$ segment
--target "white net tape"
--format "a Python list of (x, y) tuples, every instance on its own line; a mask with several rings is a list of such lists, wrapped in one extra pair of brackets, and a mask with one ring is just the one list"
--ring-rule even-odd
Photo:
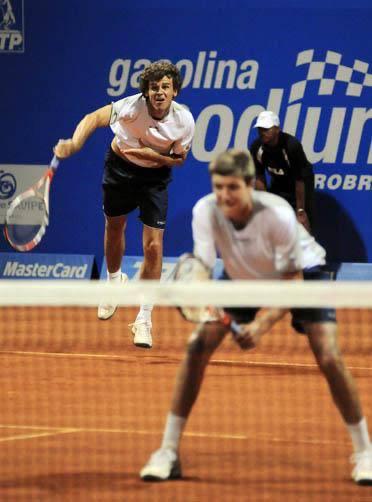
[(122, 285), (110, 284), (105, 281), (14, 281), (0, 280), (0, 306), (34, 306), (38, 305), (51, 306), (96, 306), (103, 300), (107, 303), (114, 303), (120, 305), (138, 305), (142, 303), (153, 303), (160, 306), (176, 306), (180, 305), (195, 306), (223, 306), (227, 307), (238, 306), (305, 307), (339, 307), (372, 308), (372, 281), (347, 282), (323, 281), (205, 281), (186, 282), (133, 281)]

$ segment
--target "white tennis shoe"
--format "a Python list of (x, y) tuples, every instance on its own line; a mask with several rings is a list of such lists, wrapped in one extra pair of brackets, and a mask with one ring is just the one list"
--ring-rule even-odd
[[(111, 318), (114, 314), (117, 308), (117, 305), (114, 305), (105, 303), (101, 303), (98, 307), (98, 318), (101, 320), (107, 320)], [(128, 281), (128, 277), (125, 273), (121, 273), (121, 283), (124, 284)]]
[(146, 348), (152, 348), (152, 335), (151, 333), (152, 325), (151, 321), (144, 320), (140, 319), (142, 320), (137, 320), (133, 323), (129, 325), (132, 329), (134, 336), (133, 342), (135, 346)]
[(182, 477), (181, 466), (179, 458), (176, 452), (168, 448), (166, 449), (160, 449), (154, 452), (147, 463), (140, 472), (141, 479), (145, 481), (163, 481), (173, 479), (178, 479)]
[(366, 485), (372, 485), (372, 445), (368, 446), (370, 447), (361, 452), (353, 454), (351, 458), (351, 462), (355, 464), (355, 466), (352, 472), (352, 478), (357, 484)]

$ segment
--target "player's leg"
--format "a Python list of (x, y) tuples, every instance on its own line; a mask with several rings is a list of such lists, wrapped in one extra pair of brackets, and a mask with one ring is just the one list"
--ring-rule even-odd
[[(187, 348), (177, 374), (171, 406), (171, 412), (176, 415), (187, 418), (198, 395), (204, 375), (205, 370), (211, 356), (220, 344), (228, 330), (228, 328), (217, 322), (210, 322), (202, 325), (193, 332), (188, 342)], [(163, 444), (168, 445), (178, 449), (178, 442), (168, 441), (166, 437)]]
[[(124, 234), (127, 223), (127, 214), (133, 210), (137, 205), (136, 198), (136, 191), (133, 186), (133, 183), (123, 181), (120, 185), (110, 184), (103, 184), (103, 208), (105, 216), (104, 249), (107, 266), (107, 277), (109, 282), (127, 282), (127, 276), (121, 272), (121, 265), (123, 256), (125, 249), (125, 236)], [(106, 320), (112, 317), (116, 310), (117, 306), (103, 301), (98, 308), (98, 315), (99, 319)]]
[[(358, 392), (353, 378), (345, 365), (338, 343), (338, 334), (335, 309), (326, 308), (321, 309), (292, 309), (292, 324), (297, 331), (307, 334), (310, 346), (314, 354), (319, 367), (326, 379), (333, 399), (340, 412), (350, 434), (355, 454), (353, 458), (356, 464), (352, 474), (353, 479), (357, 482), (370, 484), (372, 480), (372, 453), (366, 420), (363, 415)], [(304, 270), (304, 280), (329, 280), (330, 273), (317, 267), (310, 270)]]
[[(318, 309), (310, 308), (298, 309), (292, 309), (292, 326), (300, 333), (307, 334), (310, 346), (320, 369), (324, 373), (330, 388), (332, 396), (343, 417), (346, 422), (357, 422), (361, 417), (360, 405), (353, 381), (343, 361), (338, 344), (338, 340), (336, 316), (336, 311), (331, 308), (326, 308)], [(303, 271), (304, 281), (318, 280), (329, 280), (330, 275), (320, 267), (316, 267)], [(340, 401), (339, 397), (341, 394), (346, 397)]]
[(305, 330), (307, 334), (310, 346), (320, 369), (327, 381), (334, 401), (346, 423), (351, 424), (358, 423), (362, 418), (361, 405), (355, 383), (349, 371), (346, 367), (340, 351), (337, 339), (337, 327), (336, 323), (318, 323), (314, 322), (305, 324)]
[(154, 228), (144, 225), (143, 230), (143, 247), (144, 259), (140, 271), (140, 279), (145, 280), (147, 279), (152, 280), (160, 279), (162, 270), (163, 250), (163, 245), (164, 229)]
[(303, 324), (308, 337), (309, 343), (320, 369), (327, 381), (333, 399), (341, 414), (350, 434), (355, 454), (353, 458), (356, 465), (353, 471), (352, 476), (355, 481), (362, 484), (372, 483), (372, 452), (366, 420), (363, 415), (358, 392), (353, 378), (346, 366), (341, 354), (337, 338), (337, 324), (332, 322), (311, 322)]
[[(163, 240), (164, 230), (143, 225), (143, 248), (144, 258), (140, 270), (139, 276), (141, 280), (159, 280), (161, 276), (163, 252)], [(152, 348), (152, 322), (151, 317), (153, 306), (152, 304), (142, 304), (135, 321), (131, 326), (134, 336), (133, 343), (137, 346), (145, 348)]]
[(125, 237), (124, 232), (127, 224), (127, 220), (126, 216), (117, 216), (113, 217), (105, 216), (104, 248), (108, 274), (114, 274), (121, 270), (121, 264), (125, 249)]
[[(125, 216), (119, 216), (113, 217), (105, 216), (104, 249), (107, 267), (107, 281), (114, 283), (126, 282), (128, 278), (121, 270), (121, 264), (125, 248), (125, 237), (124, 233), (127, 220)], [(110, 319), (114, 314), (118, 305), (109, 303), (103, 301), (98, 308), (98, 318), (102, 320)]]
[[(143, 182), (139, 196), (140, 218), (143, 223), (143, 250), (144, 258), (140, 270), (140, 280), (159, 280), (161, 276), (163, 255), (163, 242), (164, 230), (166, 222), (168, 202), (168, 193), (167, 182), (156, 180), (147, 180)], [(151, 317), (153, 305), (149, 304), (142, 304), (135, 321), (131, 326), (134, 334), (134, 344), (141, 347), (148, 348), (152, 348), (152, 326)]]
[(208, 323), (202, 325), (192, 334), (188, 343), (187, 349), (177, 373), (170, 412), (167, 417), (162, 441), (160, 449), (153, 453), (148, 462), (141, 471), (140, 475), (142, 479), (159, 481), (181, 477), (181, 469), (179, 457), (179, 447), (183, 431), (188, 417), (199, 393), (203, 379), (205, 370), (211, 356), (223, 339), (228, 330), (219, 323)]

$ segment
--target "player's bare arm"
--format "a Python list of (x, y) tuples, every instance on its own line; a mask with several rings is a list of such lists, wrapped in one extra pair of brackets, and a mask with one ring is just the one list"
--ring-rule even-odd
[(310, 225), (307, 214), (305, 208), (305, 184), (303, 180), (296, 180), (295, 188), (296, 202), (296, 212), (297, 220), (310, 232)]
[(107, 105), (84, 116), (77, 126), (71, 139), (60, 139), (54, 148), (54, 152), (58, 158), (65, 158), (70, 156), (79, 151), (84, 145), (87, 140), (96, 129), (100, 127), (107, 127), (109, 124), (111, 115), (112, 105)]
[(257, 175), (256, 177), (255, 184), (255, 188), (256, 190), (265, 191), (267, 190), (267, 186), (265, 176), (263, 175)]
[(182, 165), (186, 159), (187, 153), (186, 151), (181, 154), (175, 154), (165, 155), (155, 151), (150, 147), (144, 146), (140, 148), (133, 148), (122, 150), (120, 150), (124, 155), (129, 154), (135, 157), (139, 160), (144, 160), (152, 162), (154, 164), (149, 168), (154, 168), (161, 167), (165, 166), (170, 167)]

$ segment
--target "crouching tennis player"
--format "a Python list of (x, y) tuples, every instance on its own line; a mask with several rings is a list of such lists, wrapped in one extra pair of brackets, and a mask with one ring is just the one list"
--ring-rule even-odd
[[(224, 279), (230, 280), (290, 279), (321, 280), (326, 278), (326, 272), (321, 269), (325, 262), (325, 251), (296, 219), (294, 211), (285, 200), (275, 195), (253, 189), (255, 172), (253, 160), (247, 151), (229, 150), (216, 158), (209, 167), (214, 192), (199, 200), (193, 210), (193, 228), (194, 252), (210, 269), (214, 266), (218, 250), (224, 264)], [(352, 478), (358, 484), (372, 484), (372, 450), (366, 420), (363, 415), (357, 389), (341, 355), (337, 339), (337, 327), (334, 309), (329, 308), (291, 309), (292, 325), (295, 330), (306, 335), (320, 370), (326, 379), (333, 400), (338, 409), (350, 435), (354, 450)], [(159, 449), (153, 453), (139, 474), (144, 481), (181, 478), (181, 467), (179, 453), (180, 440), (188, 417), (199, 393), (205, 369), (211, 356), (230, 329), (221, 323), (214, 321), (200, 324), (191, 337), (177, 376), (170, 412), (167, 417), (162, 443)], [(244, 329), (236, 339), (242, 349), (254, 348), (262, 337), (288, 310), (278, 308), (233, 308), (227, 310)]]

